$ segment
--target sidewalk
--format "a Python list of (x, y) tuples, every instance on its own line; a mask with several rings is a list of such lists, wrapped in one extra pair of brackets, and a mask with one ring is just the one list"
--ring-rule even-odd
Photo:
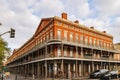
[[(60, 79), (56, 78), (46, 78), (34, 79), (35, 80), (100, 80), (98, 79), (90, 79), (86, 77), (78, 77), (80, 78), (68, 79), (62, 79), (58, 78)], [(10, 74), (9, 78), (5, 79), (8, 80), (33, 80), (31, 77), (27, 77), (26, 79), (25, 78), (24, 76), (17, 75), (17, 76), (14, 74)], [(120, 80), (118, 79), (111, 79), (114, 80)]]
[[(10, 74), (9, 78), (8, 78), (5, 80), (33, 80), (32, 77), (28, 77), (25, 79), (25, 77), (23, 76), (17, 75), (17, 76), (14, 74)], [(64, 79), (52, 78), (41, 78), (39, 79), (33, 79), (36, 80), (72, 80), (70, 79)]]

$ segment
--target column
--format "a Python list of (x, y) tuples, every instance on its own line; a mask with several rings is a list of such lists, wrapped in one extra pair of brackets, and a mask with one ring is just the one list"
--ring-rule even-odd
[(45, 58), (47, 58), (47, 44), (45, 47)]
[(110, 63), (111, 57), (110, 56), (110, 52), (108, 52), (109, 56), (109, 61), (108, 66), (108, 70), (110, 70)]
[(79, 64), (79, 76), (81, 76), (81, 64)]
[[(102, 60), (101, 63), (100, 68), (104, 67), (103, 66)], [(101, 60), (102, 55), (102, 51), (101, 49), (100, 54), (101, 54), (100, 58)]]
[(42, 69), (42, 74), (41, 72), (43, 78), (44, 74), (44, 65), (41, 65)]
[(52, 72), (50, 63), (48, 64), (49, 68), (49, 73), (48, 77), (52, 76), (51, 75), (51, 70)]
[(62, 75), (64, 75), (64, 63), (62, 58), (61, 69)]
[[(91, 51), (92, 55), (92, 59), (95, 59), (93, 58), (98, 57), (94, 55), (93, 48)], [(93, 73), (94, 69), (94, 62), (92, 60), (92, 70), (91, 70)]]
[(75, 69), (76, 73), (76, 76), (78, 76), (78, 61), (76, 59), (76, 71)]
[(45, 77), (47, 77), (47, 71), (48, 73), (47, 66), (47, 61), (45, 61), (45, 66), (44, 64), (45, 70)]
[(37, 78), (40, 79), (40, 70), (39, 61), (37, 64), (38, 68), (37, 66)]
[(34, 73), (34, 63), (32, 63), (32, 76)]
[(84, 72), (83, 67), (83, 61), (81, 61), (81, 75), (82, 77)]
[(94, 70), (94, 62), (92, 60), (92, 73)]
[(61, 56), (63, 57), (64, 56), (63, 47), (63, 42), (61, 45)]
[(71, 73), (70, 68), (70, 64), (68, 64), (68, 78), (71, 78)]
[(76, 58), (78, 58), (78, 47), (76, 45)]
[(83, 48), (81, 46), (81, 58), (83, 58)]
[(75, 64), (73, 64), (73, 78), (75, 75), (75, 70), (76, 72), (75, 68)]
[(54, 77), (57, 73), (57, 64), (58, 63), (54, 62), (54, 67), (53, 65), (54, 71)]
[(88, 66), (89, 70), (88, 68), (89, 72), (88, 71), (89, 75), (91, 71), (91, 67), (89, 63)]

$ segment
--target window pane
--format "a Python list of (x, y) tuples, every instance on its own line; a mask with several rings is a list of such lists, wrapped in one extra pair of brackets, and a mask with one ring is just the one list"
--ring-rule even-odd
[(64, 40), (67, 40), (67, 33), (69, 32), (65, 31), (64, 32)]
[(58, 39), (61, 39), (61, 31), (59, 30), (58, 29), (57, 34)]
[(73, 33), (70, 33), (70, 41), (73, 41)]
[(61, 48), (62, 47), (58, 46), (58, 57), (61, 56)]

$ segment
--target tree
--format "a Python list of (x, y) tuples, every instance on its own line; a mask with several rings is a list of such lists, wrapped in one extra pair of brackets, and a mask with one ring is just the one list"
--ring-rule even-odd
[(10, 48), (8, 48), (8, 43), (5, 41), (0, 37), (0, 65), (3, 65), (3, 62), (5, 58), (5, 55), (9, 53), (10, 52)]

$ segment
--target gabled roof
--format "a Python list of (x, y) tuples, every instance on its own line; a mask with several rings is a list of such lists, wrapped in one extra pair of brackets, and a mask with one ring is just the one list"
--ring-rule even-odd
[(37, 29), (34, 35), (36, 35), (40, 32), (42, 28), (50, 22), (53, 17), (49, 18), (45, 18), (41, 19), (41, 20), (40, 24), (39, 24)]

